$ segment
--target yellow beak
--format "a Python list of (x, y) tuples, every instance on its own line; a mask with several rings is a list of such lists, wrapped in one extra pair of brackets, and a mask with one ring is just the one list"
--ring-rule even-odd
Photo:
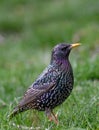
[(72, 48), (82, 45), (79, 43), (73, 43), (75, 44), (71, 44), (71, 48)]

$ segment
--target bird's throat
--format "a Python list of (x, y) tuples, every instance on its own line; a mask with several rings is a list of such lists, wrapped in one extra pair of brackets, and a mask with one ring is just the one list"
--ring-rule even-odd
[(60, 59), (56, 60), (54, 64), (57, 64), (55, 65), (60, 67), (60, 69), (66, 70), (70, 68), (71, 66), (70, 61), (69, 63), (69, 59)]

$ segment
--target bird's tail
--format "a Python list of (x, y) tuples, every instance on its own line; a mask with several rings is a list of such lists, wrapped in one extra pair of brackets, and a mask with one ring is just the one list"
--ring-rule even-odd
[(13, 112), (9, 115), (8, 116), (9, 119), (11, 119), (19, 113), (23, 111), (21, 110), (18, 106), (14, 108)]

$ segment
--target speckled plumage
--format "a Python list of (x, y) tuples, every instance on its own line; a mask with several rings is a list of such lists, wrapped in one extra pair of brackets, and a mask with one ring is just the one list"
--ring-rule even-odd
[[(17, 106), (14, 110), (10, 117), (12, 117), (18, 113), (30, 109), (36, 109), (42, 111), (46, 111), (47, 116), (53, 120), (57, 123), (57, 120), (55, 116), (52, 112), (53, 108), (54, 108), (64, 102), (65, 100), (70, 94), (72, 90), (74, 81), (73, 78), (73, 73), (72, 68), (69, 61), (69, 54), (72, 48), (79, 45), (78, 43), (74, 44), (59, 44), (55, 46), (52, 52), (51, 61), (47, 68), (42, 72), (42, 73), (29, 88), (26, 92), (24, 96)], [(52, 114), (54, 117), (54, 119), (52, 119)]]

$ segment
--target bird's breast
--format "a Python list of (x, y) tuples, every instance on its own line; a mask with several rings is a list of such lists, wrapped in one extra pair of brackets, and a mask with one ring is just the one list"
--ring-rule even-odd
[(60, 79), (58, 84), (57, 87), (59, 88), (57, 88), (60, 92), (61, 94), (65, 94), (65, 96), (67, 96), (71, 93), (73, 86), (74, 81), (73, 80), (73, 73), (69, 71), (67, 72), (65, 72), (61, 73)]

